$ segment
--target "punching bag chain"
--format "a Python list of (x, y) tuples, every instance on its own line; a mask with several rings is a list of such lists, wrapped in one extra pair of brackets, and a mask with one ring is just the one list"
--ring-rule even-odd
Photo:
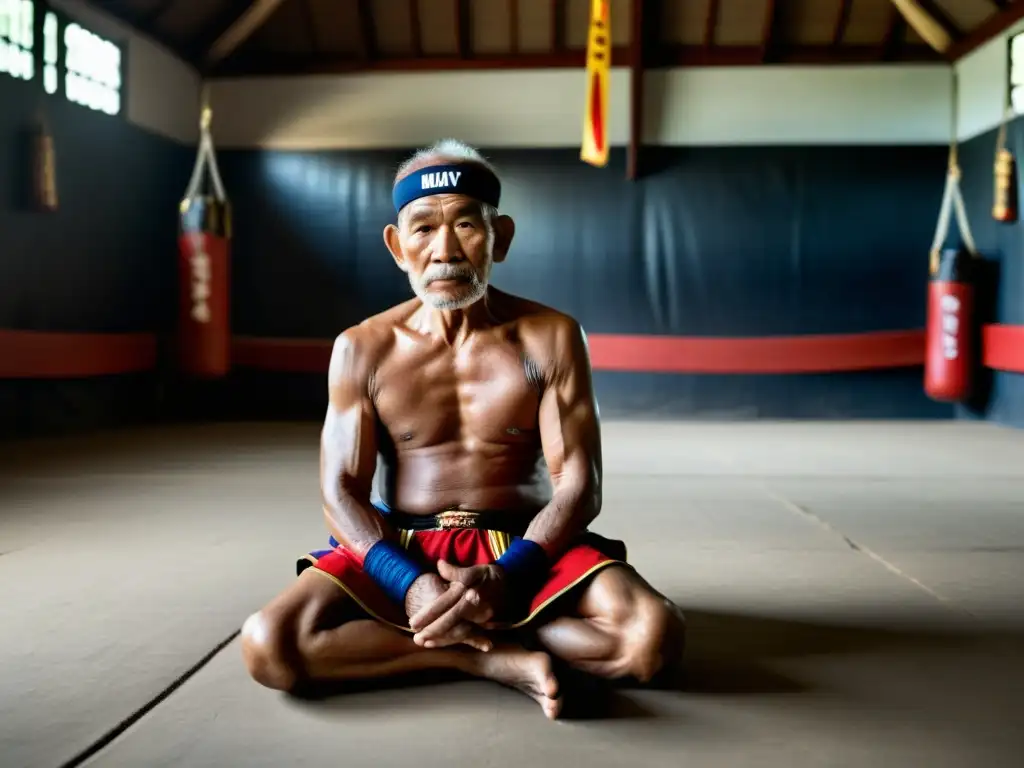
[(930, 270), (933, 275), (938, 272), (941, 249), (948, 235), (951, 215), (955, 208), (958, 226), (965, 246), (972, 257), (977, 255), (976, 247), (970, 227), (960, 187), (961, 170), (958, 163), (958, 97), (957, 78), (955, 70), (952, 75), (953, 79), (952, 96), (952, 115), (951, 136), (946, 183), (934, 238), (930, 254)]

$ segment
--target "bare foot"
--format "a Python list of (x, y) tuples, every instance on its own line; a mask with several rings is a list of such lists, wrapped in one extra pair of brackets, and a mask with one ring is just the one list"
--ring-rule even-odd
[(517, 646), (498, 646), (489, 652), (475, 655), (481, 665), (480, 673), (488, 678), (521, 691), (539, 703), (548, 719), (557, 719), (563, 703), (559, 693), (559, 683), (553, 672), (551, 658), (544, 652), (531, 652)]

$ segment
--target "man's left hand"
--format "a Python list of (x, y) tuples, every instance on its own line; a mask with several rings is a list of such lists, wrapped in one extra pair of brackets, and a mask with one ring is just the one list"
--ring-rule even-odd
[(504, 601), (505, 586), (503, 569), (492, 564), (463, 567), (454, 566), (442, 560), (437, 563), (439, 576), (451, 583), (460, 583), (466, 587), (466, 591), (450, 590), (410, 618), (410, 628), (415, 631), (414, 642), (425, 647), (438, 647), (446, 644), (445, 635), (462, 621), (468, 621), (484, 627), (500, 610)]

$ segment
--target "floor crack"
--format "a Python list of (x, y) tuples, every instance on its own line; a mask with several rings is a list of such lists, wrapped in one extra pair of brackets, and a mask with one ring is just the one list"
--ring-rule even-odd
[(86, 748), (61, 765), (60, 768), (77, 768), (99, 753), (161, 703), (210, 662), (211, 660), (240, 635), (240, 628), (235, 630), (206, 654), (197, 662), (173, 681), (153, 698), (131, 714)]
[(806, 507), (793, 501), (771, 489), (767, 484), (763, 483), (761, 487), (768, 496), (793, 512), (809, 520), (832, 535), (840, 537), (851, 549), (871, 559), (899, 577), (909, 582), (949, 608), (972, 618), (976, 618), (971, 612), (956, 604), (940, 593), (877, 553), (838, 530), (825, 520)]

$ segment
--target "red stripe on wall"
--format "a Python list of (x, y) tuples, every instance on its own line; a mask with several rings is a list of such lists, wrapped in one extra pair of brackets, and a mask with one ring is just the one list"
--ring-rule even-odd
[(1024, 326), (997, 324), (990, 324), (983, 327), (983, 362), (986, 367), (1002, 371), (1024, 373)]
[(141, 372), (155, 369), (157, 362), (157, 344), (155, 335), (145, 333), (133, 334), (60, 333), (51, 332), (0, 330), (0, 378), (66, 379)]
[[(790, 374), (877, 370), (922, 365), (924, 357), (923, 330), (850, 334), (747, 338), (700, 338), (595, 334), (588, 337), (594, 370), (633, 372), (725, 374)], [(0, 378), (71, 378), (139, 372), (155, 369), (157, 361), (157, 338), (148, 334), (87, 334), (0, 330)], [(333, 342), (326, 340), (282, 339), (238, 336), (232, 340), (233, 367), (280, 372), (325, 373), (328, 366)], [(990, 325), (984, 328), (984, 365), (997, 370), (1024, 373), (1024, 326)]]
[(283, 339), (235, 336), (232, 341), (232, 364), (244, 368), (290, 373), (325, 373), (328, 368), (334, 341), (319, 340)]
[(588, 337), (594, 370), (667, 373), (741, 374), (781, 374), (838, 372), (893, 368), (920, 365), (924, 360), (924, 331), (896, 331), (853, 334), (750, 338), (700, 338), (645, 336), (599, 335)]

